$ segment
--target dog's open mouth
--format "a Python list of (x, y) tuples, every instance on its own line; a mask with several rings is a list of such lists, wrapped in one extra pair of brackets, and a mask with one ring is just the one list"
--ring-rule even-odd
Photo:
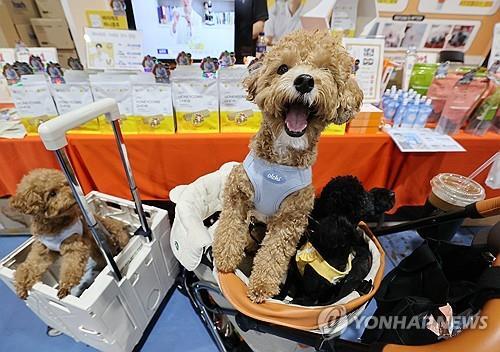
[(300, 137), (304, 135), (307, 129), (308, 124), (311, 118), (314, 114), (314, 109), (310, 106), (300, 102), (291, 103), (287, 108), (285, 116), (285, 130), (288, 135), (292, 137)]

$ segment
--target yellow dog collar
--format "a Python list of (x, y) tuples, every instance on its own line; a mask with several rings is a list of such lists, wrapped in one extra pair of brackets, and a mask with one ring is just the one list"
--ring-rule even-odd
[(310, 265), (318, 274), (333, 284), (335, 283), (347, 275), (350, 271), (352, 267), (352, 261), (354, 257), (353, 253), (349, 254), (346, 270), (340, 271), (328, 264), (328, 262), (324, 260), (318, 251), (314, 248), (310, 242), (306, 242), (298, 251), (296, 255), (296, 260), (297, 266), (301, 275), (304, 275), (304, 270), (306, 265)]

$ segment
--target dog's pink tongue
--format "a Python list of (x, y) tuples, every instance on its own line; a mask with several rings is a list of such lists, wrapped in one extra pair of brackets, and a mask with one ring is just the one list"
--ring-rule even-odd
[(308, 112), (306, 107), (302, 105), (298, 104), (293, 104), (295, 105), (291, 105), (286, 115), (285, 122), (289, 130), (293, 132), (300, 132), (304, 130), (307, 126)]

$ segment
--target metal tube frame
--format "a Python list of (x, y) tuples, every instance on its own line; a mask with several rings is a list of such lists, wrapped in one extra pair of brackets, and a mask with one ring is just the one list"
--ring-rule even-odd
[(111, 122), (120, 156), (128, 181), (133, 200), (135, 204), (137, 213), (141, 224), (140, 234), (146, 237), (151, 241), (152, 239), (152, 233), (145, 214), (142, 203), (135, 181), (133, 174), (131, 165), (129, 160), (127, 151), (120, 125), (120, 120), (115, 120)]
[[(197, 282), (190, 286), (185, 282), (184, 283), (187, 293), (197, 310), (199, 315), (217, 347), (220, 352), (228, 352), (226, 348), (223, 343), (221, 336), (220, 336), (216, 327), (210, 316), (209, 312), (203, 301), (200, 293), (204, 290), (217, 292), (220, 293), (217, 288), (209, 284), (205, 285)], [(191, 292), (191, 288), (193, 289), (193, 293)]]
[(78, 180), (76, 177), (74, 170), (68, 158), (65, 147), (54, 151), (61, 168), (69, 182), (70, 187), (77, 203), (82, 212), (84, 218), (96, 243), (103, 255), (108, 265), (111, 269), (117, 281), (122, 280), (122, 275), (114, 259), (111, 251), (106, 240), (108, 238), (109, 234), (102, 224), (96, 220), (88, 204)]

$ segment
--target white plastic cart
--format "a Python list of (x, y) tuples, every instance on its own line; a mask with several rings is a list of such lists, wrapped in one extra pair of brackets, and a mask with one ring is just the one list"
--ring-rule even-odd
[[(142, 205), (135, 183), (119, 123), (120, 114), (116, 102), (112, 99), (104, 99), (44, 123), (39, 128), (40, 137), (48, 150), (54, 151), (63, 171), (67, 177), (77, 202), (92, 233), (108, 264), (97, 277), (91, 286), (78, 297), (70, 295), (62, 299), (57, 298), (58, 274), (57, 262), (51, 267), (42, 280), (33, 287), (26, 302), (28, 307), (42, 320), (48, 325), (75, 339), (102, 351), (117, 352), (131, 352), (141, 338), (147, 326), (169, 290), (173, 285), (178, 272), (178, 264), (170, 248), (170, 227), (168, 213), (164, 210)], [(133, 202), (96, 192), (91, 192), (85, 197), (64, 149), (67, 145), (66, 132), (104, 114), (112, 125), (133, 198)], [(113, 257), (104, 238), (106, 230), (96, 220), (93, 213), (118, 219), (128, 224), (132, 236), (130, 242), (117, 256)], [(34, 240), (31, 238), (0, 261), (0, 278), (15, 292), (13, 282), (14, 274), (17, 266), (24, 261)]]

